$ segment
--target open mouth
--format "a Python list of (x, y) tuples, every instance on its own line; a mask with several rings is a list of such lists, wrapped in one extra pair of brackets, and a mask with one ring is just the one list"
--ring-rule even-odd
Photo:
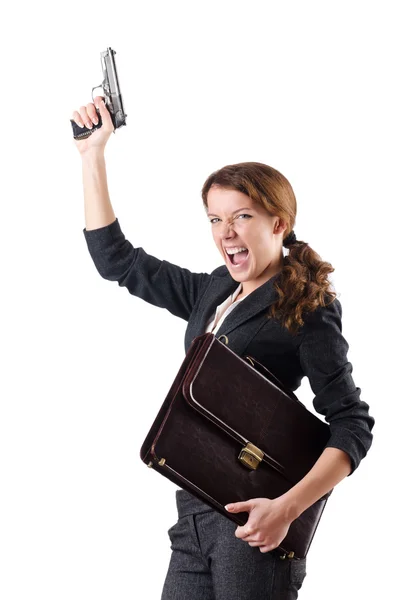
[(227, 257), (227, 259), (229, 263), (234, 268), (241, 268), (246, 262), (249, 254), (249, 250), (245, 250), (245, 251), (229, 255), (226, 251), (225, 253)]

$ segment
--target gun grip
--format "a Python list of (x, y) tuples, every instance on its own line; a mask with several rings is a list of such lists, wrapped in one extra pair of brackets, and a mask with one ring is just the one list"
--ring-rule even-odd
[[(98, 125), (93, 125), (92, 129), (84, 127), (83, 128), (79, 127), (75, 121), (71, 119), (70, 120), (72, 126), (73, 134), (74, 139), (79, 140), (84, 139), (90, 136), (94, 131), (102, 126), (102, 121), (100, 111), (96, 109), (98, 120)], [(112, 113), (110, 113), (112, 121), (114, 125), (114, 119)]]

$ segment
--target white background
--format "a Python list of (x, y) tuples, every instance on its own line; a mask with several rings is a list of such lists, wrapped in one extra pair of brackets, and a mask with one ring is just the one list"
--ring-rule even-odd
[[(111, 46), (114, 50), (128, 123), (111, 136), (106, 151), (109, 190), (115, 213), (128, 240), (152, 254), (195, 271), (210, 271), (223, 262), (213, 243), (200, 198), (201, 187), (210, 172), (232, 162), (259, 161), (277, 168), (290, 180), (298, 200), (296, 234), (336, 268), (331, 278), (343, 307), (343, 334), (349, 342), (353, 376), (376, 419), (373, 448), (354, 475), (335, 488), (307, 559), (308, 574), (299, 597), (304, 600), (361, 598), (391, 597), (394, 586), (395, 500), (388, 483), (395, 475), (395, 249), (396, 41), (392, 2), (168, 2), (70, 2), (62, 6), (42, 2), (13, 4), (2, 13), (2, 223), (0, 239), (2, 262), (2, 357), (0, 435), (0, 596), (2, 600), (46, 600), (159, 599), (171, 552), (166, 530), (176, 522), (175, 486), (141, 463), (139, 449), (184, 356), (185, 322), (134, 297), (98, 275), (85, 244), (81, 159), (74, 145), (69, 118), (75, 109), (91, 101), (91, 88), (102, 83), (100, 52)], [(306, 378), (296, 394), (310, 408), (313, 394)]]

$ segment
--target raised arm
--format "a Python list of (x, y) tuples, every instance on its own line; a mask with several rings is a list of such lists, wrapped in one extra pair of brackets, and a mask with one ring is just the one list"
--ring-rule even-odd
[(80, 107), (80, 111), (74, 111), (73, 120), (81, 127), (85, 126), (90, 129), (98, 123), (97, 115), (95, 106), (99, 108), (102, 124), (101, 128), (96, 130), (87, 138), (75, 140), (74, 143), (82, 158), (82, 166), (86, 230), (92, 230), (106, 226), (115, 221), (115, 215), (111, 203), (108, 190), (104, 152), (106, 144), (114, 128), (110, 115), (101, 96), (96, 96), (95, 104), (91, 103)]
[(103, 278), (114, 281), (118, 281), (119, 285), (127, 288), (130, 293), (158, 307), (165, 308), (174, 315), (188, 321), (194, 305), (204, 292), (211, 278), (211, 274), (203, 273), (194, 273), (189, 270), (147, 254), (141, 247), (136, 248), (125, 238), (117, 218), (112, 224), (92, 231), (83, 230), (90, 254), (98, 271)]
[[(176, 316), (188, 321), (194, 305), (205, 289), (212, 276), (206, 273), (193, 273), (186, 269), (147, 254), (142, 248), (135, 248), (125, 237), (115, 216), (109, 196), (104, 151), (106, 142), (113, 128), (106, 106), (99, 104), (103, 125), (88, 138), (75, 142), (82, 158), (85, 217), (86, 226), (83, 230), (90, 254), (99, 273), (103, 278), (118, 282), (120, 286), (126, 287), (130, 293), (158, 307), (165, 308)], [(96, 114), (94, 104), (80, 108), (80, 113), (74, 113), (75, 121), (82, 120), (88, 127)]]

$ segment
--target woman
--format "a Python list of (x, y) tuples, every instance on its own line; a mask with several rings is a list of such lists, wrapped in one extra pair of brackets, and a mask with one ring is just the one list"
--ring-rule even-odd
[[(82, 157), (86, 224), (84, 232), (90, 254), (101, 276), (125, 286), (131, 293), (188, 321), (185, 339), (186, 351), (195, 336), (211, 330), (216, 336), (227, 335), (229, 347), (239, 355), (246, 353), (258, 359), (293, 391), (307, 375), (315, 396), (314, 407), (330, 423), (331, 437), (318, 461), (307, 475), (284, 495), (274, 499), (248, 498), (243, 502), (230, 502), (226, 509), (235, 512), (247, 511), (250, 517), (245, 525), (236, 527), (234, 523), (184, 490), (176, 490), (178, 521), (169, 531), (172, 553), (161, 600), (287, 600), (296, 598), (306, 573), (306, 560), (280, 559), (280, 553), (275, 550), (285, 537), (293, 520), (355, 470), (371, 446), (374, 421), (351, 376), (352, 366), (347, 360), (348, 345), (341, 333), (341, 306), (326, 277), (334, 268), (322, 260), (305, 242), (297, 241), (293, 231), (296, 213), (295, 197), (289, 182), (278, 171), (260, 163), (230, 165), (212, 174), (203, 185), (202, 195), (214, 240), (226, 264), (210, 273), (195, 273), (149, 255), (141, 248), (135, 249), (123, 235), (110, 203), (105, 170), (104, 147), (113, 130), (111, 118), (101, 97), (95, 97), (104, 125), (86, 139), (75, 142)], [(73, 121), (91, 128), (97, 122), (95, 106), (91, 103), (73, 113)], [(283, 256), (282, 246), (289, 247), (289, 256)]]

